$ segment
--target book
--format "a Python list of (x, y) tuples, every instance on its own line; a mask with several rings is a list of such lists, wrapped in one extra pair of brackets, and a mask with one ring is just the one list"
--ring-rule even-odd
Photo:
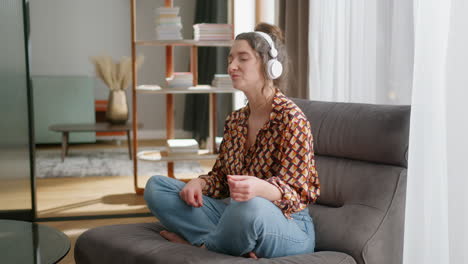
[(182, 26), (182, 21), (180, 16), (178, 16), (179, 12), (179, 7), (160, 7), (155, 9), (155, 27), (156, 39), (161, 40), (179, 40), (183, 39), (181, 32)]
[(199, 147), (199, 146), (198, 142), (194, 139), (168, 139), (167, 142), (168, 152), (171, 153), (181, 153), (179, 154), (185, 153), (189, 154), (190, 153), (198, 153)]
[(146, 151), (142, 151), (137, 154), (137, 158), (142, 160), (153, 161), (161, 160), (162, 156), (160, 151), (156, 150), (150, 150)]
[(156, 19), (155, 20), (156, 24), (177, 24), (181, 25), (181, 17), (179, 16), (175, 16), (177, 17), (167, 18), (163, 18), (159, 17)]
[(212, 84), (213, 87), (224, 88), (232, 88), (233, 86), (232, 81), (229, 75), (227, 74), (215, 74), (213, 79)]
[(193, 74), (190, 72), (176, 72), (170, 77), (166, 78), (167, 83), (168, 87), (173, 88), (185, 88), (193, 85)]
[(158, 85), (140, 85), (136, 88), (139, 90), (154, 91), (162, 90), (160, 89), (162, 88)]
[(180, 10), (180, 8), (178, 7), (159, 7), (155, 9), (155, 11), (156, 15), (163, 14), (169, 14), (178, 15)]
[(203, 23), (199, 23), (201, 24), (197, 24), (193, 25), (194, 31), (194, 39), (197, 40), (232, 40), (233, 34), (232, 24), (221, 24)]

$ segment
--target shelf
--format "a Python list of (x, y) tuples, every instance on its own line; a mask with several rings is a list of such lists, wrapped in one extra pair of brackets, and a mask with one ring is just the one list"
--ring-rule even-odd
[(163, 162), (186, 161), (209, 160), (215, 160), (218, 155), (210, 153), (208, 150), (199, 150), (197, 154), (175, 154), (169, 155), (166, 151), (154, 150), (147, 150), (138, 152), (137, 157), (139, 160), (153, 162)]
[(231, 93), (238, 92), (238, 90), (231, 88), (222, 88), (214, 87), (207, 85), (200, 85), (184, 88), (162, 88), (157, 85), (139, 85), (136, 89), (137, 93), (141, 93), (164, 94), (199, 94), (222, 93)]
[(208, 41), (198, 41), (191, 39), (185, 39), (181, 40), (161, 40), (139, 41), (135, 41), (136, 46), (188, 46), (209, 47), (231, 47), (233, 43), (233, 40), (217, 41), (218, 40)]

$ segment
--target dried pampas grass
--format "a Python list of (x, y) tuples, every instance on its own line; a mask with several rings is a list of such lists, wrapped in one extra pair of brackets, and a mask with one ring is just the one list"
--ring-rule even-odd
[[(94, 56), (90, 58), (90, 59), (95, 66), (97, 76), (108, 86), (110, 90), (125, 90), (129, 85), (131, 80), (132, 74), (132, 61), (130, 57), (122, 57), (119, 63), (114, 63), (113, 59), (109, 56)], [(137, 56), (136, 61), (136, 70), (143, 64), (144, 58), (143, 56)]]

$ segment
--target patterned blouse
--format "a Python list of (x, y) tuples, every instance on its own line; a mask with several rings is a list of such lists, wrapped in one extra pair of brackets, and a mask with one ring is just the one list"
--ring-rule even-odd
[(284, 215), (288, 218), (293, 214), (306, 208), (308, 204), (314, 202), (320, 194), (320, 186), (315, 164), (313, 148), (313, 140), (310, 125), (303, 112), (289, 99), (278, 90), (273, 99), (273, 107), (269, 120), (259, 131), (255, 142), (248, 150), (244, 149), (246, 144), (248, 127), (247, 123), (250, 112), (249, 105), (230, 114), (227, 118), (225, 123), (223, 140), (220, 146), (218, 157), (210, 173), (201, 176), (207, 183), (202, 194), (215, 198), (226, 198), (230, 195), (226, 175), (243, 175), (254, 176), (265, 180), (279, 189), (282, 195), (282, 199), (272, 202), (281, 209)]

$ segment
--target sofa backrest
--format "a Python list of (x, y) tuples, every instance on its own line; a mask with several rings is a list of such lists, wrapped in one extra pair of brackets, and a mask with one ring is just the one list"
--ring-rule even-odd
[(306, 115), (311, 125), (314, 138), (314, 147), (317, 169), (321, 185), (321, 194), (316, 204), (310, 205), (310, 212), (314, 220), (316, 235), (316, 251), (337, 251), (349, 254), (360, 264), (393, 264), (402, 263), (404, 215), (406, 187), (407, 155), (409, 134), (410, 106), (397, 106), (309, 101), (301, 99), (292, 99)]

